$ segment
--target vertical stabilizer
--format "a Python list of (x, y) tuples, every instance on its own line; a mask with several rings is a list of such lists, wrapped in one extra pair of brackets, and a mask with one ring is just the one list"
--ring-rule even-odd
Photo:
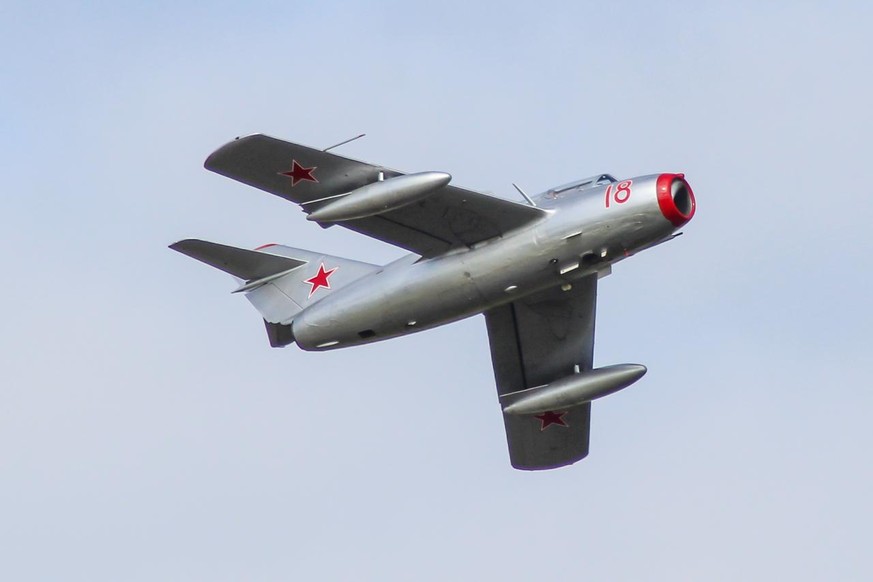
[(294, 342), (289, 328), (293, 318), (311, 304), (352, 282), (379, 271), (379, 266), (316, 252), (273, 244), (250, 250), (194, 239), (188, 239), (172, 244), (170, 248), (232, 275), (239, 284), (234, 293), (243, 293), (264, 319), (271, 345), (278, 347)]

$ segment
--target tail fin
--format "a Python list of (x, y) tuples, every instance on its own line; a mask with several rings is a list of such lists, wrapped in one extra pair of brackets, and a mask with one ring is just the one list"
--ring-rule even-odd
[(172, 249), (233, 275), (241, 285), (233, 293), (242, 292), (264, 318), (270, 343), (275, 348), (293, 343), (290, 325), (294, 317), (305, 308), (330, 293), (362, 277), (380, 270), (379, 266), (304, 250), (274, 244), (248, 250), (195, 239), (188, 239), (169, 245)]

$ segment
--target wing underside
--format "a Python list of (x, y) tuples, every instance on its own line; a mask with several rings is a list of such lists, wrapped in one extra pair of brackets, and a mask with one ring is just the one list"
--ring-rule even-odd
[[(206, 161), (205, 168), (302, 205), (308, 213), (326, 204), (328, 200), (377, 181), (402, 175), (394, 170), (350, 159), (320, 150), (259, 134), (237, 139), (216, 150)], [(450, 184), (423, 200), (373, 216), (336, 223), (347, 228), (409, 250), (425, 257), (436, 256), (454, 248), (465, 247), (499, 236), (530, 223), (544, 215), (540, 209), (457, 187)]]
[[(564, 291), (556, 287), (490, 310), (485, 313), (496, 383), (499, 395), (547, 384), (578, 371), (587, 371), (593, 368), (593, 354), (597, 275), (592, 275), (575, 282), (570, 290)], [(565, 410), (551, 411), (537, 415), (513, 415), (504, 413), (504, 421), (511, 462), (514, 467), (527, 470), (548, 469), (574, 463), (588, 455), (591, 404), (587, 403)]]

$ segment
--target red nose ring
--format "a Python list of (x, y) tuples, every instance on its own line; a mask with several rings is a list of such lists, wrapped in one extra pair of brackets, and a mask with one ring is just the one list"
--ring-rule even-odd
[(692, 189), (682, 174), (661, 174), (658, 179), (656, 185), (658, 203), (662, 213), (674, 226), (679, 227), (688, 222), (694, 215), (696, 208), (696, 203)]

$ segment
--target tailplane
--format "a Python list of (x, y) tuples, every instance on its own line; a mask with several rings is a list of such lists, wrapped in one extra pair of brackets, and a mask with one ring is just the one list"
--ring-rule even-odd
[(170, 248), (232, 275), (239, 284), (233, 293), (243, 293), (264, 318), (271, 346), (280, 347), (294, 342), (290, 324), (294, 317), (309, 305), (321, 299), (330, 293), (360, 278), (381, 270), (379, 266), (320, 253), (273, 244), (260, 247), (254, 250), (243, 249), (196, 239), (189, 239), (170, 244)]

